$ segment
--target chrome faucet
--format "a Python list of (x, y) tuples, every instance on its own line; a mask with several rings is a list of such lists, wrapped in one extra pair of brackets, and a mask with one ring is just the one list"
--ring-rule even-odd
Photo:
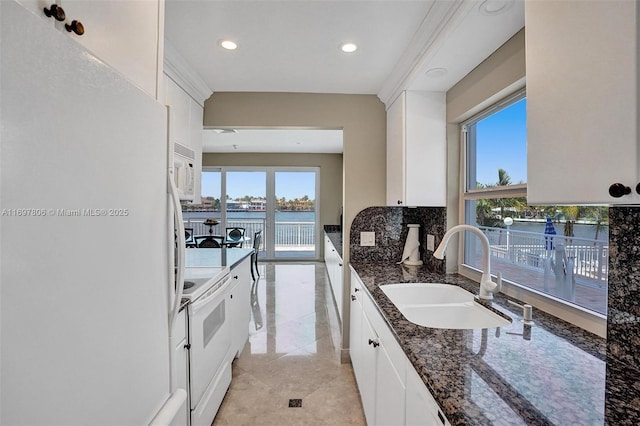
[(502, 280), (500, 272), (497, 276), (497, 283), (492, 282), (490, 271), (490, 247), (488, 239), (484, 233), (476, 227), (470, 225), (462, 224), (450, 228), (445, 234), (441, 242), (433, 254), (433, 256), (439, 259), (443, 259), (448, 242), (453, 234), (465, 230), (477, 235), (480, 239), (483, 247), (482, 272), (480, 283), (479, 299), (489, 300), (493, 299), (493, 294), (499, 292), (502, 286)]

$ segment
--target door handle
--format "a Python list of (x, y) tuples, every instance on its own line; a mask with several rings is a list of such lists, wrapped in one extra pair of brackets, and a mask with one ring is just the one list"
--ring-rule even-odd
[(609, 188), (609, 193), (612, 197), (617, 198), (619, 198), (625, 195), (627, 195), (631, 193), (631, 188), (621, 183), (613, 183)]
[(49, 9), (45, 8), (43, 8), (43, 10), (44, 14), (48, 17), (54, 17), (56, 20), (61, 22), (65, 20), (66, 16), (65, 12), (64, 11), (61, 7), (56, 4), (52, 4)]
[(73, 20), (71, 24), (72, 25), (66, 24), (65, 25), (65, 29), (69, 32), (74, 32), (75, 34), (80, 36), (84, 34), (84, 28), (83, 24), (79, 21), (75, 20)]

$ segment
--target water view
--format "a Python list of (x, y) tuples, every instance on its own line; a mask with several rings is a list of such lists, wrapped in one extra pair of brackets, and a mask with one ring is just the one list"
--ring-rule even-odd
[[(314, 258), (316, 254), (316, 213), (312, 211), (276, 211), (275, 215), (274, 256), (279, 257), (302, 258)], [(250, 238), (245, 247), (253, 245), (252, 238), (255, 232), (266, 229), (267, 216), (265, 211), (226, 211), (226, 224), (222, 224), (222, 215), (220, 211), (190, 211), (183, 213), (185, 227), (193, 230), (194, 235), (225, 235), (225, 227), (237, 227), (245, 229), (245, 236)], [(217, 220), (218, 224), (210, 226), (203, 222), (211, 217)], [(266, 251), (265, 237), (261, 245), (261, 251)]]

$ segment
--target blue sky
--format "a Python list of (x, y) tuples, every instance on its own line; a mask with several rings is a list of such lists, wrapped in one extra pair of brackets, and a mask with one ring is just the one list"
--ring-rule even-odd
[(477, 148), (477, 182), (485, 184), (495, 184), (498, 180), (498, 168), (507, 170), (513, 184), (522, 182), (526, 183), (527, 170), (526, 165), (526, 99), (522, 99), (503, 110), (484, 119), (477, 123), (477, 134), (476, 138)]
[[(311, 199), (315, 199), (315, 173), (311, 172), (276, 172), (276, 198), (284, 197), (287, 199), (302, 198), (305, 194)], [(227, 174), (227, 195), (234, 199), (243, 197), (247, 195), (266, 197), (266, 172), (235, 172), (229, 171)], [(202, 195), (207, 196), (220, 197), (221, 177), (220, 173), (211, 173), (203, 172), (202, 187)]]

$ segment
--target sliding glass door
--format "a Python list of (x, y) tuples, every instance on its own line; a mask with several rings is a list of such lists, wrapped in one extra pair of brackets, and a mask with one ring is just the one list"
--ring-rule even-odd
[[(202, 205), (185, 207), (185, 226), (193, 227), (195, 235), (208, 233), (225, 236), (227, 228), (233, 227), (244, 228), (245, 235), (244, 247), (252, 247), (254, 233), (261, 230), (263, 235), (260, 256), (265, 259), (318, 259), (319, 211), (318, 201), (319, 185), (319, 168), (272, 168), (222, 167), (220, 168), (204, 168), (202, 180)], [(209, 218), (216, 219), (219, 223), (213, 226), (207, 226), (205, 220)]]
[(285, 171), (275, 171), (275, 211), (274, 220), (275, 238), (274, 253), (276, 258), (316, 258), (316, 215), (316, 196), (317, 172), (312, 170), (287, 170)]
[(267, 214), (266, 207), (266, 183), (267, 175), (266, 171), (239, 170), (231, 171), (224, 172), (226, 185), (223, 189), (225, 196), (225, 219), (224, 236), (226, 236), (228, 228), (238, 228), (243, 232), (244, 238), (241, 246), (246, 247), (251, 247), (253, 243), (253, 237), (258, 230), (265, 234)]

